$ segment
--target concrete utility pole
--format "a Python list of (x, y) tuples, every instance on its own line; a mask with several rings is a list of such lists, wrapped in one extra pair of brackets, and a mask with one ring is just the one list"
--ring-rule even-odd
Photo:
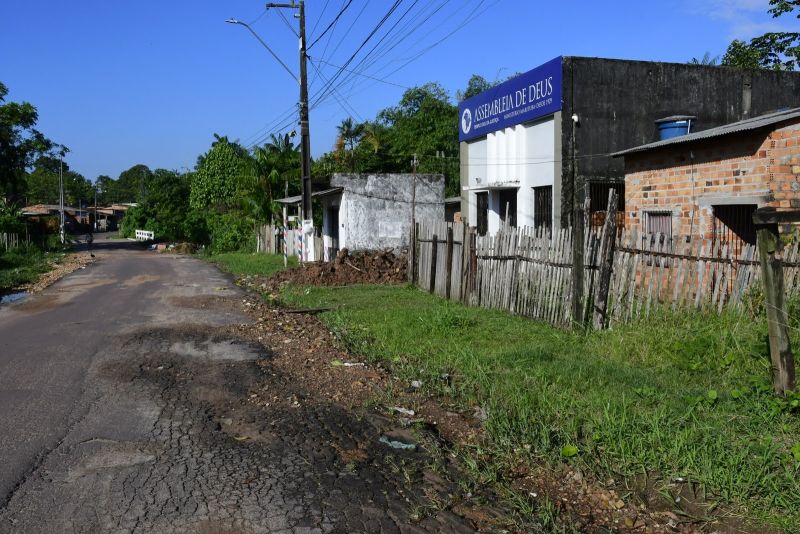
[(584, 319), (584, 246), (585, 233), (583, 204), (584, 200), (584, 185), (576, 168), (577, 164), (576, 151), (576, 130), (579, 124), (579, 118), (577, 114), (572, 114), (571, 161), (573, 214), (572, 218), (573, 236), (572, 250), (573, 254), (572, 271), (572, 319), (574, 325), (583, 325)]
[(64, 224), (65, 226), (64, 203), (63, 176), (63, 150), (60, 156), (59, 184), (60, 228), (59, 235), (60, 233), (60, 240), (63, 245), (65, 242), (65, 231)]
[(302, 207), (303, 224), (302, 225), (304, 250), (303, 255), (305, 261), (315, 261), (315, 253), (313, 245), (313, 224), (311, 174), (310, 139), (307, 67), (305, 16), (304, 0), (300, 0), (299, 3), (283, 4), (267, 3), (265, 8), (283, 8), (298, 9), (299, 26), (300, 92), (299, 108), (300, 120), (301, 152)]

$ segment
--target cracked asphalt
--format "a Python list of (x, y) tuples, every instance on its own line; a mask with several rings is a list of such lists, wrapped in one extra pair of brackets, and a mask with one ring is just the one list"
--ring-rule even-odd
[[(229, 326), (251, 320), (235, 308), (244, 294), (224, 275), (206, 263), (189, 257), (153, 254), (108, 241), (96, 244), (99, 261), (39, 294), (0, 309), (0, 418), (5, 422), (0, 437), (0, 532), (197, 532), (201, 533), (266, 532), (473, 532), (472, 523), (423, 497), (433, 489), (445, 495), (453, 486), (427, 468), (432, 462), (424, 447), (397, 451), (378, 441), (385, 428), (334, 403), (313, 402), (314, 393), (269, 365), (270, 347), (231, 336)], [(247, 401), (256, 391), (280, 400), (264, 407)], [(209, 301), (209, 297), (231, 301), (229, 306), (192, 305)]]

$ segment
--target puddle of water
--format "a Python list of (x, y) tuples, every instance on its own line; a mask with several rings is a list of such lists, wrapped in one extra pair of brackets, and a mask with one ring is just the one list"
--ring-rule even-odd
[(17, 292), (4, 295), (0, 297), (0, 305), (12, 303), (20, 300), (24, 298), (28, 295), (27, 292)]

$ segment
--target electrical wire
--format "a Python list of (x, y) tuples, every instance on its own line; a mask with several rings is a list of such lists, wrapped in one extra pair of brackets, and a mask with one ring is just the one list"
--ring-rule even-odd
[[(386, 13), (370, 32), (355, 51), (344, 64), (342, 68), (347, 68), (357, 55), (386, 22), (403, 1), (404, 0), (395, 0), (395, 1)], [(320, 101), (324, 97), (330, 94), (332, 92), (327, 90), (327, 88), (324, 88), (314, 96), (315, 103)], [(331, 80), (330, 87), (342, 75), (343, 70), (339, 69)], [(316, 104), (311, 104), (312, 106)]]
[[(341, 8), (339, 12), (332, 21), (318, 37), (316, 37), (312, 43), (306, 47), (307, 51), (311, 49), (338, 21), (352, 3), (353, 0), (347, 0), (347, 3)], [(327, 8), (327, 1), (326, 6)]]

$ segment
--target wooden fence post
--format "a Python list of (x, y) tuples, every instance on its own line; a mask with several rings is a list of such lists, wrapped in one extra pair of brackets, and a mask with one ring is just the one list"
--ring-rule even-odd
[(445, 296), (449, 301), (451, 293), (452, 273), (453, 251), (453, 227), (448, 225), (446, 237), (446, 283)]
[(431, 259), (430, 272), (429, 287), (429, 291), (432, 295), (435, 291), (436, 269), (437, 266), (438, 244), (437, 240), (439, 238), (436, 234), (433, 234), (431, 243), (432, 247)]
[(782, 213), (769, 208), (757, 209), (753, 216), (754, 223), (762, 225), (757, 229), (757, 242), (764, 285), (766, 309), (769, 335), (769, 345), (773, 371), (773, 384), (776, 394), (782, 396), (795, 389), (795, 369), (788, 329), (788, 317), (785, 305), (785, 295), (782, 263), (783, 259), (783, 249), (778, 230), (778, 223), (800, 220), (800, 210)]
[(617, 196), (616, 189), (610, 189), (605, 222), (603, 228), (599, 256), (600, 273), (594, 300), (593, 327), (597, 330), (604, 328), (607, 324), (607, 310), (609, 289), (613, 266), (616, 234)]
[(409, 262), (408, 267), (408, 276), (412, 284), (416, 284), (416, 269), (417, 255), (416, 251), (418, 232), (418, 223), (412, 222), (410, 230)]
[(465, 286), (466, 282), (466, 278), (468, 257), (468, 251), (469, 249), (467, 241), (468, 237), (468, 226), (466, 223), (462, 225), (461, 254), (461, 258), (459, 278), (459, 301), (464, 301), (466, 292)]

